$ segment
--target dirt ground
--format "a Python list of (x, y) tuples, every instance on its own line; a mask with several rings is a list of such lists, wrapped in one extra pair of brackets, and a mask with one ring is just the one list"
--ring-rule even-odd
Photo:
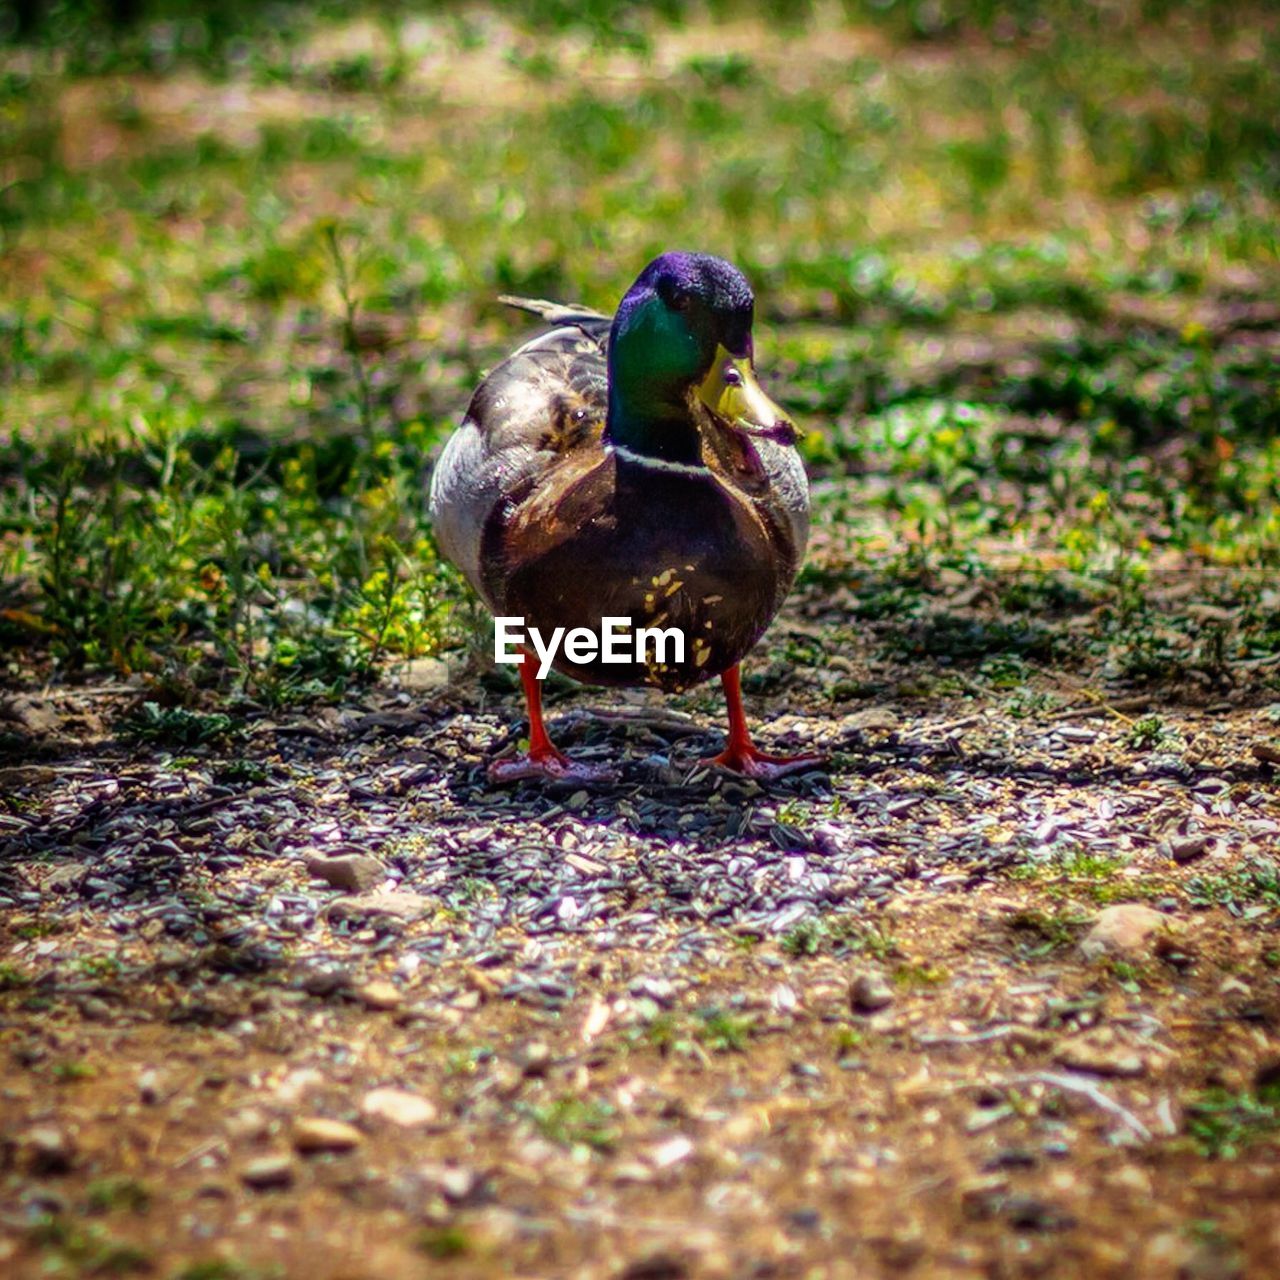
[[(619, 782), (590, 790), (491, 789), (483, 765), (519, 729), (519, 702), (470, 671), (419, 661), (348, 707), (247, 718), (234, 745), (139, 749), (111, 729), (137, 692), (119, 684), (11, 699), (0, 825), (4, 912), (1, 1251), (7, 1276), (154, 1274), (177, 1277), (624, 1276), (1266, 1277), (1280, 1273), (1280, 1176), (1275, 1085), (1280, 1074), (1280, 934), (1274, 740), (1254, 682), (1221, 696), (1108, 698), (1044, 671), (1034, 715), (966, 691), (923, 699), (888, 665), (871, 671), (885, 696), (857, 703), (813, 697), (803, 671), (764, 664), (748, 709), (770, 745), (817, 745), (830, 766), (767, 788), (697, 767), (720, 733), (713, 694), (669, 704), (562, 690), (550, 704), (552, 730), (574, 755), (622, 762)], [(778, 623), (772, 656), (809, 626), (803, 594)], [(1139, 747), (1134, 725), (1158, 706), (1163, 739)]]

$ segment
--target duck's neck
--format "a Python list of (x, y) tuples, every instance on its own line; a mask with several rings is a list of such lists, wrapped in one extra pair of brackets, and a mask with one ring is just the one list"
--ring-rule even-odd
[(624, 458), (683, 467), (701, 467), (701, 436), (685, 405), (672, 406), (663, 412), (639, 412), (632, 406), (628, 406), (611, 388), (605, 437)]

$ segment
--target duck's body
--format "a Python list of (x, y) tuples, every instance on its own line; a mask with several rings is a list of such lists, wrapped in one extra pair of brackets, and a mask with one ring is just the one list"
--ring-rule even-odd
[[(629, 618), (635, 628), (678, 629), (685, 638), (683, 660), (650, 649), (641, 663), (573, 662), (561, 648), (554, 665), (568, 676), (598, 685), (650, 685), (674, 693), (721, 674), (731, 683), (731, 721), (736, 697), (736, 669), (780, 607), (802, 561), (808, 526), (808, 488), (791, 424), (757, 387), (751, 374), (750, 291), (734, 267), (700, 255), (665, 255), (645, 270), (613, 319), (591, 311), (509, 299), (551, 321), (553, 329), (519, 348), (483, 381), (432, 474), (431, 507), (439, 544), (497, 616), (518, 617), (543, 634), (582, 627), (599, 636), (607, 618)], [(518, 771), (563, 774), (570, 766), (549, 743), (537, 768)], [(521, 666), (532, 721), (540, 728), (530, 662)]]

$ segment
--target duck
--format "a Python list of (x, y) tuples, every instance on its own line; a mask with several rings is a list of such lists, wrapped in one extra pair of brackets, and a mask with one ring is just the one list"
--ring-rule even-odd
[[(549, 327), (501, 361), (480, 383), (432, 471), (428, 504), (438, 550), (455, 565), (498, 620), (518, 619), (545, 635), (582, 628), (597, 636), (607, 620), (680, 634), (685, 642), (628, 653), (564, 645), (549, 665), (579, 682), (608, 687), (651, 687), (674, 694), (719, 677), (726, 699), (729, 731), (723, 751), (702, 763), (765, 781), (820, 765), (819, 754), (777, 755), (761, 750), (752, 739), (742, 703), (740, 665), (779, 611), (801, 566), (809, 532), (810, 496), (795, 423), (763, 391), (754, 370), (752, 287), (738, 267), (709, 253), (672, 251), (648, 262), (611, 316), (588, 308), (504, 295), (500, 300), (537, 316)], [(538, 668), (527, 645), (515, 653), (528, 715), (528, 750), (492, 761), (487, 772), (495, 783), (529, 778), (560, 782), (587, 782), (614, 776), (610, 770), (570, 759), (554, 745), (544, 723)]]

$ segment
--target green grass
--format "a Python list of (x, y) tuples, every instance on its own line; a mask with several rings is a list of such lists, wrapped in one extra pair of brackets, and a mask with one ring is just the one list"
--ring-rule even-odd
[(1280, 870), (1274, 860), (1259, 856), (1252, 856), (1245, 859), (1240, 866), (1225, 872), (1192, 876), (1187, 882), (1187, 892), (1193, 902), (1204, 904), (1222, 904), (1238, 909), (1259, 908), (1263, 910), (1280, 910)]
[(82, 1227), (65, 1216), (42, 1216), (28, 1231), (28, 1241), (41, 1251), (43, 1263), (50, 1274), (67, 1274), (85, 1276), (115, 1276), (141, 1274), (153, 1270), (153, 1262), (145, 1250), (114, 1238), (97, 1224)]
[(90, 1212), (103, 1213), (126, 1211), (141, 1213), (148, 1209), (152, 1200), (152, 1192), (145, 1183), (127, 1176), (114, 1176), (95, 1180), (88, 1185), (85, 1195), (86, 1205)]
[(6, 962), (0, 964), (0, 992), (24, 989), (32, 983), (33, 977), (26, 969), (14, 964)]
[(1273, 1085), (1256, 1092), (1235, 1092), (1219, 1087), (1204, 1091), (1186, 1105), (1186, 1131), (1201, 1154), (1212, 1158), (1233, 1159), (1250, 1145), (1272, 1137), (1280, 1130), (1280, 1091)]
[[(1119, 874), (1126, 865), (1126, 859), (1091, 853), (1081, 846), (1068, 844), (1054, 847), (1046, 853), (1033, 855), (1003, 872), (1011, 879), (1043, 884), (1049, 898), (1086, 898), (1099, 905), (1121, 902), (1150, 900), (1167, 892), (1169, 887), (1165, 879), (1157, 877), (1128, 877)], [(1021, 914), (1015, 926), (1037, 932), (1053, 945), (1057, 945), (1069, 920), (1059, 909), (1052, 913), (1031, 912)]]
[(442, 1261), (463, 1256), (471, 1252), (473, 1247), (471, 1239), (463, 1227), (455, 1226), (425, 1229), (417, 1235), (417, 1247), (430, 1258), (437, 1261)]
[(582, 1146), (602, 1153), (609, 1153), (614, 1149), (619, 1135), (614, 1121), (615, 1111), (610, 1105), (594, 1100), (566, 1095), (550, 1103), (529, 1107), (527, 1111), (540, 1133), (550, 1141), (566, 1147)]
[[(527, 0), (497, 16), (447, 5), (415, 27), (394, 4), (293, 6), (285, 23), (245, 5), (198, 6), (175, 26), (169, 0), (149, 0), (136, 27), (113, 32), (95, 5), (68, 3), (21, 48), (0, 47), (0, 404), (0, 647), (34, 679), (116, 670), (143, 683), (133, 736), (154, 746), (199, 747), (219, 737), (174, 715), (334, 700), (375, 679), (387, 658), (475, 642), (476, 622), (455, 574), (438, 561), (425, 516), (424, 475), (479, 375), (529, 326), (494, 307), (499, 291), (560, 296), (610, 308), (647, 258), (670, 246), (703, 246), (739, 262), (757, 288), (761, 368), (802, 425), (826, 541), (805, 580), (806, 590), (850, 588), (850, 611), (890, 657), (968, 670), (1034, 713), (1024, 689), (1033, 664), (1095, 664), (1120, 682), (1227, 681), (1232, 665), (1280, 647), (1280, 612), (1258, 584), (1280, 559), (1280, 388), (1270, 302), (1279, 292), (1280, 27), (1265, 5), (874, 4), (851, 0), (840, 15), (803, 4), (631, 5)], [(1211, 594), (1233, 614), (1216, 632), (1163, 607), (1163, 592), (1188, 569), (1213, 570)], [(939, 584), (958, 573), (994, 603), (955, 610)], [(793, 661), (820, 665), (847, 637), (797, 647)], [(249, 105), (231, 116), (210, 106), (229, 81)]]
[(1087, 917), (1063, 910), (1045, 911), (1033, 907), (1016, 912), (1009, 921), (1010, 928), (1028, 940), (1027, 952), (1030, 958), (1036, 958), (1068, 946), (1077, 940), (1089, 922)]

